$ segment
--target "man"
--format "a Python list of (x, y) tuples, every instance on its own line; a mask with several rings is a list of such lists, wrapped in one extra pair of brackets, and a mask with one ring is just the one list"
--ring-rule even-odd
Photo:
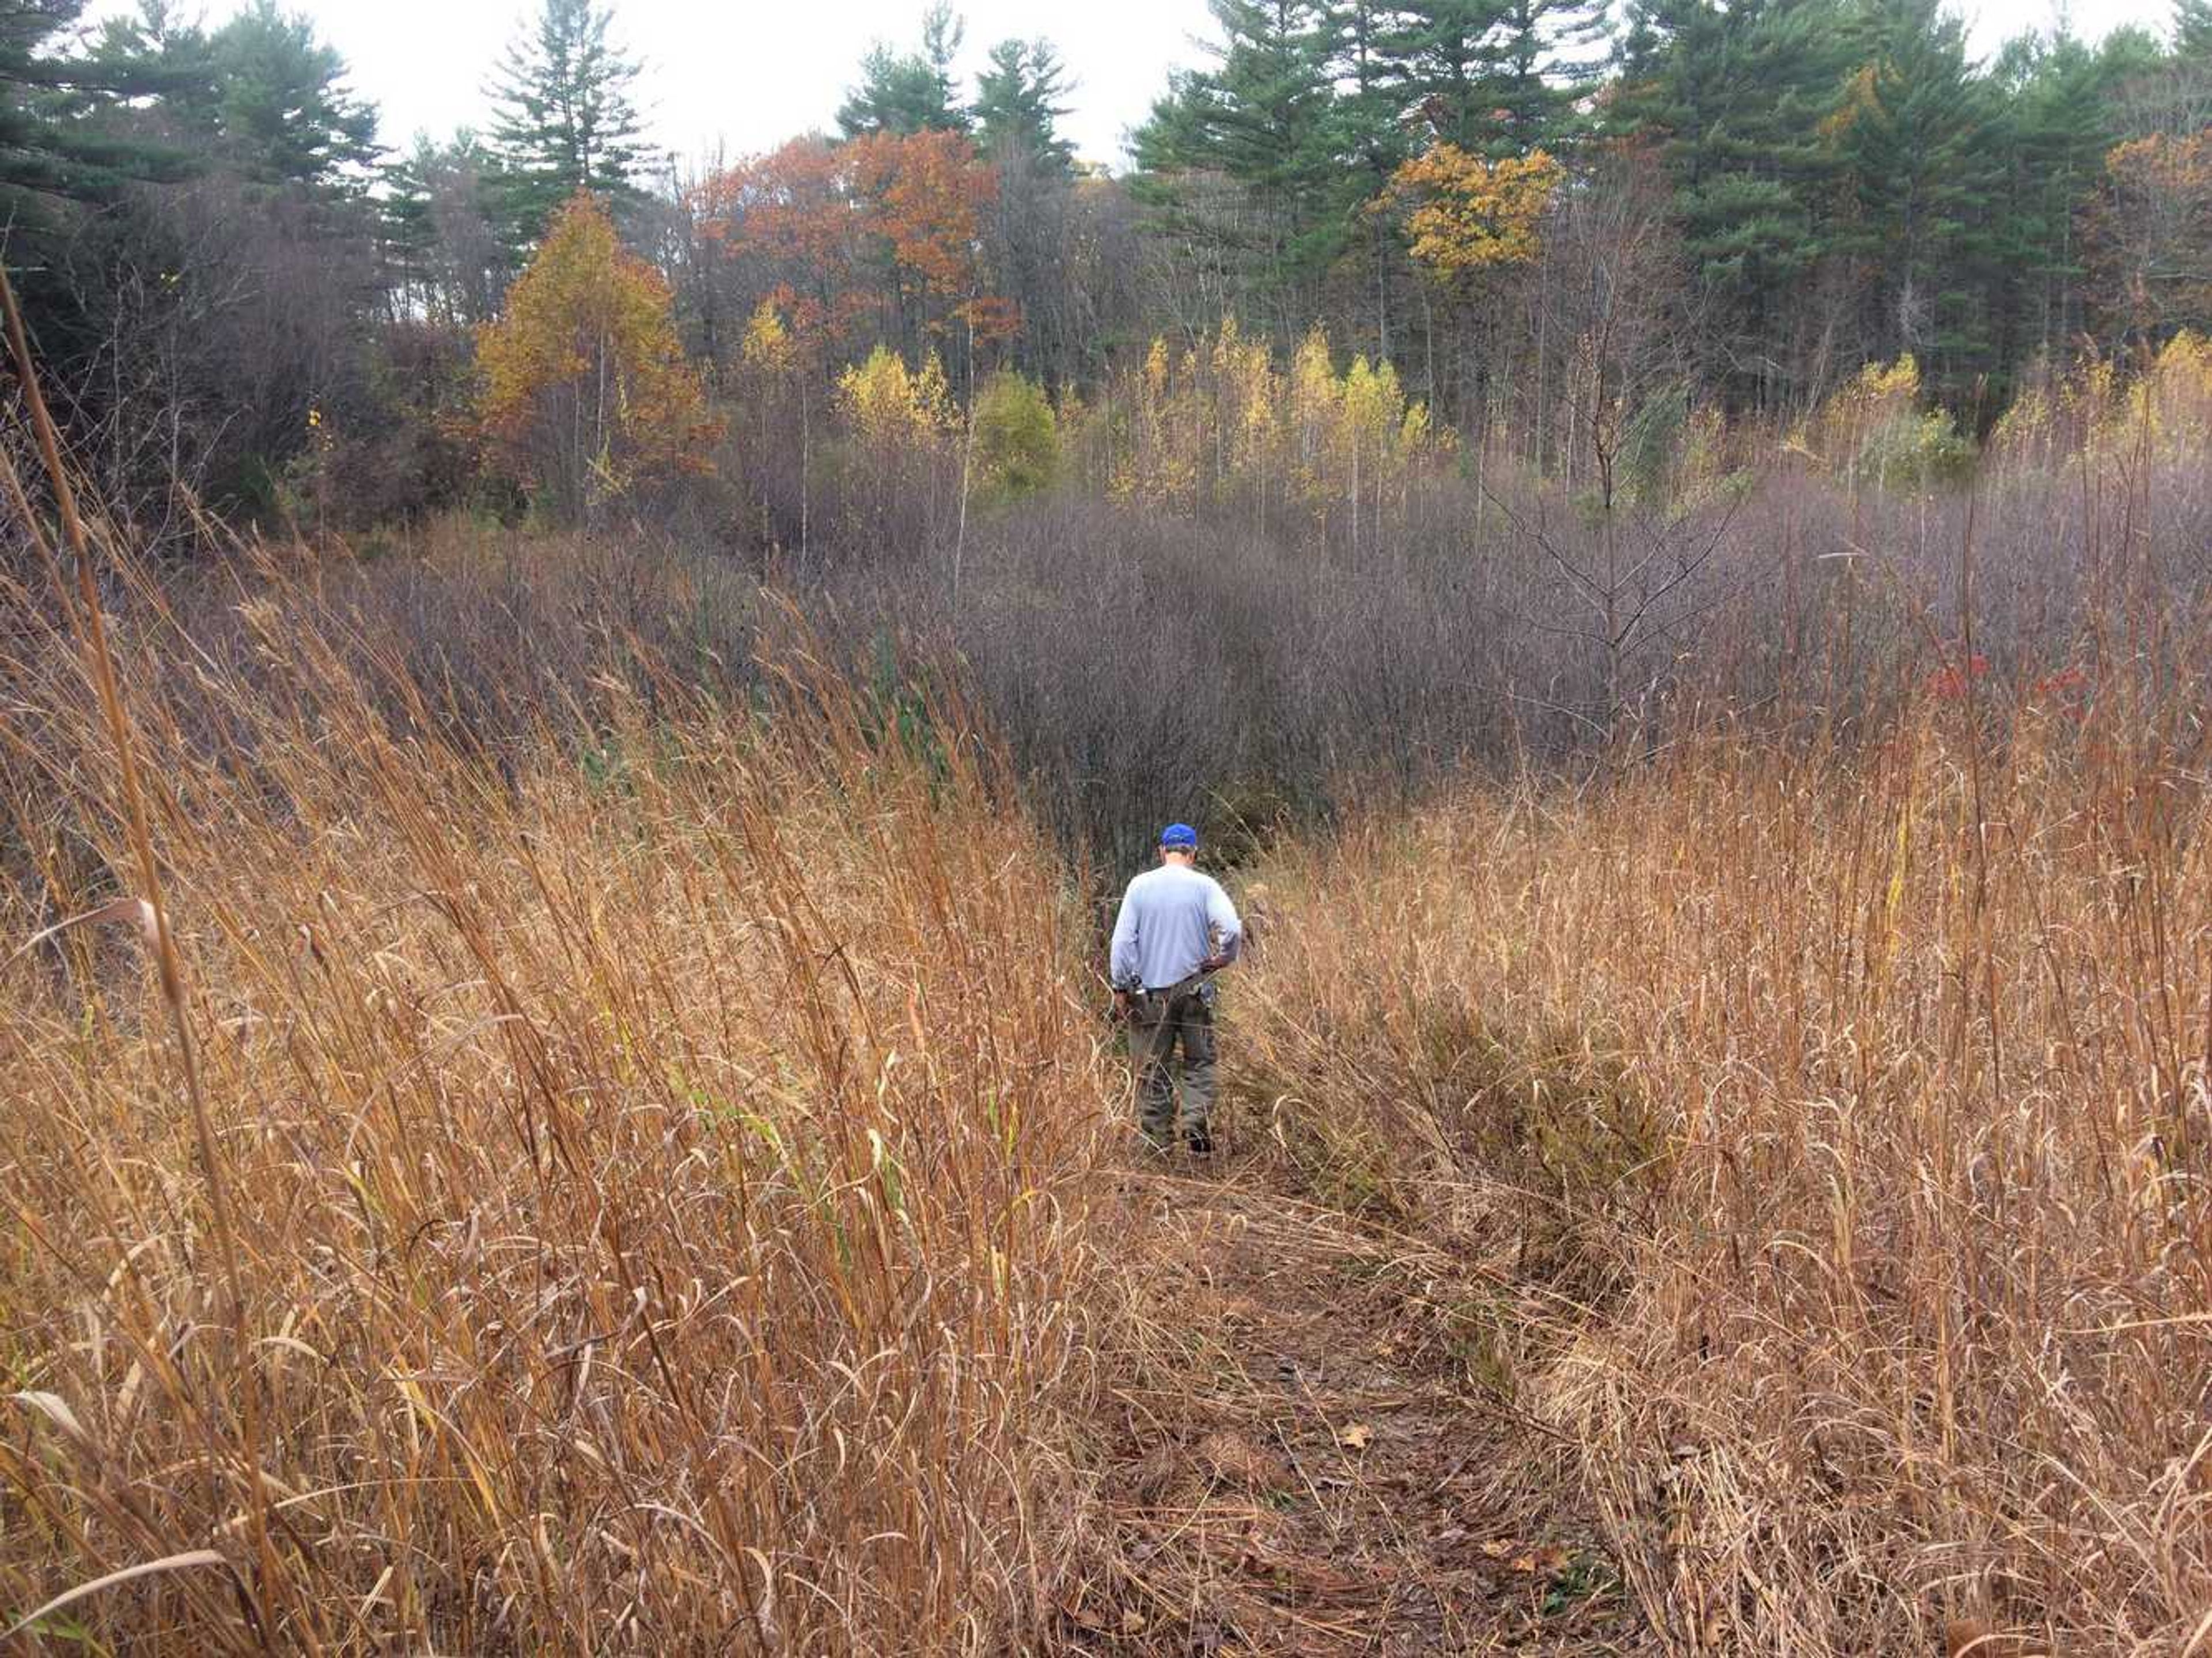
[[(1109, 968), (1117, 1012), (1127, 1023), (1136, 1073), (1140, 1127), (1153, 1147), (1166, 1148), (1176, 1133), (1199, 1157), (1211, 1154), (1210, 1114), (1214, 1089), (1213, 974), (1236, 958), (1243, 930), (1237, 911), (1219, 884), (1194, 868), (1198, 835), (1188, 824), (1173, 823), (1161, 834), (1159, 866), (1134, 877), (1127, 889), (1113, 934)], [(1178, 1116), (1172, 1063), (1181, 1045), (1181, 1109)]]

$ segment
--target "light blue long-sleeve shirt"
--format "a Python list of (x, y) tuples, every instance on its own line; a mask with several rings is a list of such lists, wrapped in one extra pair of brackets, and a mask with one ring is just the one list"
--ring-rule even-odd
[(1218, 882), (1191, 867), (1165, 863), (1133, 878), (1126, 890), (1113, 935), (1109, 973), (1115, 988), (1159, 990), (1177, 985), (1197, 972), (1202, 961), (1216, 952), (1233, 958), (1242, 937), (1242, 923), (1232, 903)]

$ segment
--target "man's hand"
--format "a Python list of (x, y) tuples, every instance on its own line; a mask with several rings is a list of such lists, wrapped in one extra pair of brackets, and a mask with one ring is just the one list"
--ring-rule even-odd
[(1132, 998), (1129, 992), (1125, 989), (1116, 988), (1114, 993), (1113, 1011), (1113, 1021), (1117, 1023), (1126, 1023), (1130, 1017)]
[(1231, 963), (1233, 957), (1227, 954), (1218, 952), (1207, 957), (1201, 961), (1199, 970), (1202, 975), (1209, 975), (1223, 969)]

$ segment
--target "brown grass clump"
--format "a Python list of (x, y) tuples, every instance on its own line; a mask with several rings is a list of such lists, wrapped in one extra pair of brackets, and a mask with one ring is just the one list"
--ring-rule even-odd
[(890, 720), (805, 665), (799, 640), (750, 708), (610, 677), (592, 730), (544, 726), (495, 768), (377, 711), (425, 701), (385, 648), (280, 586), (237, 600), (245, 649), (216, 659), (175, 630), (151, 591), (124, 581), (106, 593), (135, 753), (238, 1264), (234, 1319), (167, 1017), (141, 938), (128, 807), (88, 668), (47, 596), (1, 592), (7, 714), (0, 769), (0, 1057), (8, 1126), (0, 1166), (0, 1626), (112, 1573), (117, 1578), (39, 1619), (45, 1635), (126, 1650), (963, 1651), (1014, 1638), (1033, 1620), (1063, 1502), (1047, 1440), (1074, 1376), (1085, 1212), (1076, 1193), (1103, 1101), (1095, 1041), (1069, 977), (1068, 905), (1054, 859), (957, 718)]
[(1267, 872), (1285, 918), (1250, 982), (1244, 1040), (1258, 1051), (1257, 1101), (1314, 1187), (1340, 1202), (1382, 1206), (1542, 1289), (1467, 1374), (1572, 1433), (1626, 1576), (1678, 1651), (1905, 1652), (1966, 1642), (1973, 1651), (2202, 1652), (2212, 1589), (2206, 1385), (2212, 1376), (2212, 891), (2207, 802), (2187, 721), (2162, 726), (2091, 674), (2065, 672), (2016, 695), (1940, 675), (1884, 742), (1847, 755), (1709, 739), (1586, 793), (1482, 794), (1278, 857)]

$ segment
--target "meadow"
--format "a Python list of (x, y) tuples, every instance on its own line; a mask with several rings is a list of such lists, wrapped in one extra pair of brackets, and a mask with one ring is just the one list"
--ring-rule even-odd
[[(1051, 1430), (1085, 1350), (1085, 1175), (1108, 1102), (1064, 932), (1076, 915), (1052, 851), (1008, 797), (997, 757), (974, 741), (906, 744), (866, 701), (810, 666), (799, 633), (758, 698), (734, 712), (664, 683), (655, 706), (619, 691), (592, 730), (520, 738), (501, 767), (400, 729), (317, 624), (275, 579), (237, 601), (238, 636), (221, 658), (176, 629), (149, 589), (116, 641), (137, 797), (126, 793), (87, 659), (13, 592), (9, 853), (23, 872), (5, 896), (8, 1261), (0, 1287), (13, 1423), (0, 1457), (0, 1600), (15, 1619), (84, 1583), (109, 1585), (32, 1620), (52, 1643), (143, 1650), (963, 1650), (1030, 1625), (1063, 1498)], [(138, 840), (158, 847), (159, 894), (133, 884)]]
[(2179, 1652), (2203, 1639), (2212, 1559), (2205, 1546), (2206, 1203), (2212, 963), (2201, 774), (2165, 733), (2088, 707), (2069, 680), (2001, 713), (1931, 694), (1869, 751), (1784, 754), (1721, 733), (1592, 796), (1489, 792), (1353, 827), (1325, 848), (1288, 852), (1267, 871), (1285, 921), (1251, 995), (1249, 1100), (1309, 1190), (1493, 1268), (1498, 1286), (1434, 1310), (1472, 1394), (1504, 1399), (1564, 1433), (1534, 1448), (1597, 1497), (1627, 1580), (1670, 1651), (1936, 1651), (1946, 1624), (2005, 1635), (1976, 1651)]
[[(380, 553), (230, 539), (190, 571), (156, 570), (95, 519), (79, 585), (26, 549), (0, 592), (7, 719), (0, 767), (0, 1070), (7, 1078), (0, 1606), (54, 1649), (1174, 1651), (1197, 1620), (1097, 1619), (1113, 1401), (1175, 1376), (1176, 1305), (1149, 1294), (1139, 1210), (1162, 1199), (1125, 1149), (1126, 1088), (1102, 1011), (1095, 916), (1170, 799), (1194, 801), (1262, 937), (1230, 993), (1226, 1184), (1288, 1193), (1369, 1247), (1468, 1418), (1527, 1424), (1500, 1457), (1587, 1506), (1643, 1651), (2197, 1651), (2212, 1638), (2204, 1451), (2212, 931), (2204, 847), (2205, 393), (2187, 359), (1997, 431), (1964, 480), (1845, 476), (1817, 434), (1741, 434), (1637, 519), (1650, 625), (1626, 676), (1564, 577), (1630, 532), (1550, 481), (1443, 468), (1389, 498), (1360, 534), (1259, 530), (1255, 495), (1162, 506), (1082, 482), (979, 518), (972, 542), (811, 571), (747, 568), (646, 530), (564, 536), (453, 523)], [(1146, 628), (1175, 615), (1189, 661)]]

